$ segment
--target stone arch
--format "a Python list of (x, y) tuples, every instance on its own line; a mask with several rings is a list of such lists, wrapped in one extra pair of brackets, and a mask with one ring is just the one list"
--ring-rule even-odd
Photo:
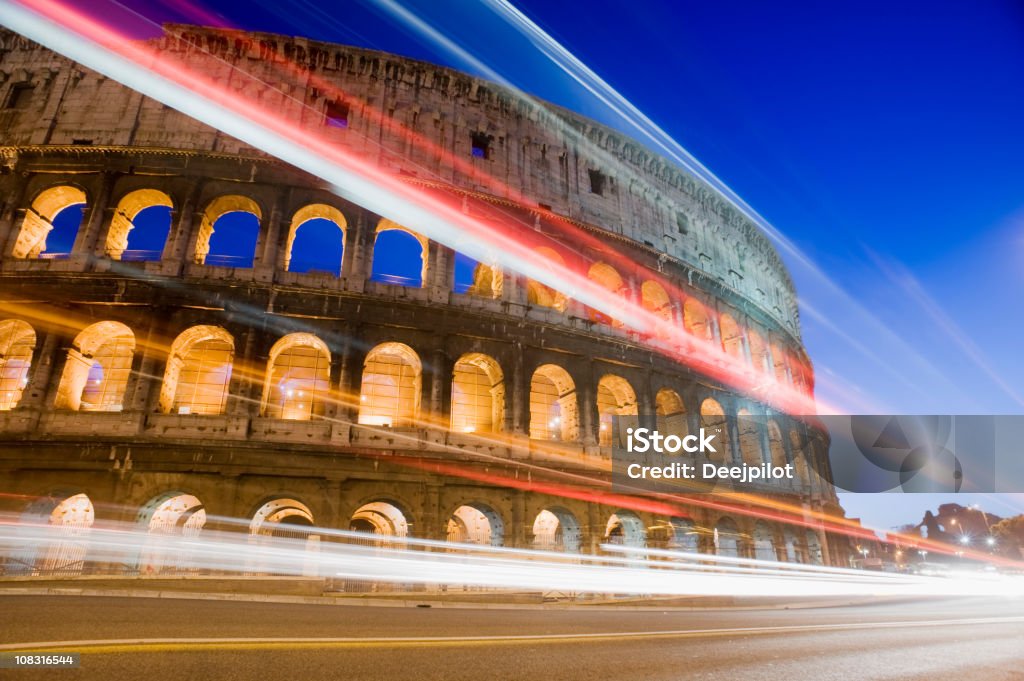
[(204, 504), (195, 495), (180, 491), (170, 491), (153, 498), (141, 508), (137, 516), (137, 524), (148, 533), (137, 564), (140, 574), (158, 574), (166, 572), (176, 572), (193, 573), (198, 572), (198, 567), (192, 564), (192, 551), (185, 545), (180, 545), (169, 539), (173, 537), (194, 537), (199, 535), (208, 520)]
[(794, 563), (800, 562), (800, 556), (798, 550), (798, 544), (796, 536), (791, 527), (783, 527), (783, 537), (785, 553), (785, 559), (787, 562)]
[(37, 499), (27, 506), (21, 515), (21, 522), (27, 525), (37, 526), (44, 525), (49, 529), (47, 540), (43, 545), (31, 540), (8, 561), (9, 571), (16, 573), (38, 574), (49, 576), (77, 576), (83, 571), (87, 550), (85, 540), (95, 520), (95, 509), (88, 495), (81, 492), (74, 493), (65, 491)]
[(331, 355), (326, 343), (316, 336), (308, 333), (293, 333), (280, 338), (270, 350), (263, 392), (263, 416), (291, 420), (306, 420), (322, 416), (329, 393)]
[(688, 435), (688, 426), (686, 410), (683, 400), (677, 392), (669, 388), (662, 388), (657, 392), (655, 400), (657, 423), (657, 430), (665, 435), (675, 435), (682, 438)]
[(579, 420), (578, 407), (575, 384), (566, 370), (554, 364), (545, 364), (535, 370), (531, 379), (530, 396), (530, 437), (534, 439), (572, 442), (578, 439)]
[(700, 418), (700, 427), (709, 435), (714, 435), (714, 444), (715, 452), (708, 452), (708, 456), (711, 461), (718, 463), (725, 463), (731, 461), (731, 455), (727, 422), (724, 410), (719, 402), (712, 398), (707, 398), (701, 403)]
[(737, 413), (737, 432), (739, 440), (739, 447), (742, 460), (748, 465), (755, 466), (763, 463), (762, 443), (758, 420), (746, 409), (740, 409)]
[(767, 525), (764, 521), (758, 520), (754, 526), (753, 536), (754, 558), (766, 561), (777, 561), (778, 557), (776, 551), (772, 528)]
[(54, 227), (54, 221), (60, 213), (74, 206), (85, 205), (87, 201), (86, 193), (80, 188), (70, 185), (59, 185), (44, 190), (38, 194), (26, 212), (12, 252), (13, 257), (23, 259), (43, 257), (47, 251), (47, 238)]
[[(427, 281), (429, 254), (429, 241), (425, 236), (385, 218), (380, 220), (376, 226), (371, 268), (371, 279), (382, 283), (421, 288), (425, 286)], [(401, 241), (391, 244), (387, 243), (387, 238), (382, 244), (382, 235), (395, 232), (406, 234), (419, 244), (418, 255), (419, 263), (413, 262), (414, 256), (408, 258), (410, 262), (399, 262), (399, 271), (391, 271), (384, 258), (386, 257), (385, 248), (401, 248)]]
[(473, 270), (472, 283), (466, 291), (469, 295), (485, 298), (499, 298), (502, 294), (504, 283), (504, 277), (501, 268), (495, 263), (476, 262)]
[(809, 485), (811, 481), (810, 479), (808, 463), (805, 446), (805, 437), (795, 429), (791, 429), (789, 433), (790, 441), (790, 449), (796, 478), (801, 486)]
[(102, 321), (91, 325), (79, 333), (68, 351), (54, 407), (79, 411), (121, 411), (130, 374), (136, 345), (134, 335), (130, 328), (122, 323), (114, 321)]
[[(623, 279), (616, 269), (607, 263), (603, 262), (596, 262), (588, 270), (588, 278), (600, 287), (616, 296), (622, 296), (627, 290)], [(592, 308), (588, 312), (591, 320), (618, 328), (624, 326), (621, 321)]]
[(410, 523), (404, 511), (392, 501), (383, 499), (369, 502), (362, 505), (354, 511), (350, 519), (350, 531), (363, 533), (367, 534), (403, 538), (410, 536)]
[[(660, 318), (666, 322), (672, 323), (672, 301), (664, 287), (658, 282), (651, 280), (645, 280), (641, 285), (641, 304), (644, 310)], [(664, 340), (671, 336), (671, 328), (667, 324), (658, 326), (655, 331), (655, 337)]]
[(532, 529), (533, 539), (533, 548), (540, 550), (557, 551), (568, 553), (579, 553), (582, 543), (582, 535), (580, 525), (574, 514), (562, 507), (549, 507), (541, 510), (535, 518)]
[[(173, 208), (173, 202), (167, 194), (159, 190), (148, 188), (135, 190), (123, 196), (116, 206), (107, 234), (105, 246), (105, 251), (108, 257), (117, 260), (121, 260), (128, 249), (129, 243), (129, 235), (136, 227), (134, 222), (137, 216), (144, 210), (155, 207)], [(129, 258), (133, 260), (160, 260), (160, 253), (155, 258), (151, 257), (141, 258)]]
[[(531, 305), (551, 308), (564, 312), (568, 305), (568, 297), (546, 285), (532, 279), (527, 279), (527, 302)], [(540, 247), (533, 249), (537, 254), (548, 261), (551, 268), (565, 268), (565, 260), (554, 249), (547, 247)]]
[(729, 313), (721, 313), (719, 320), (719, 325), (723, 350), (729, 355), (742, 361), (745, 363), (743, 344), (743, 331), (741, 327)]
[(646, 528), (644, 522), (632, 511), (618, 510), (610, 516), (605, 526), (604, 539), (605, 543), (643, 549), (646, 545)]
[(824, 560), (823, 551), (821, 542), (816, 531), (810, 528), (806, 530), (806, 536), (808, 563), (812, 565), (824, 565)]
[[(283, 268), (287, 271), (297, 271), (302, 272), (309, 271), (310, 267), (303, 267), (304, 263), (293, 262), (293, 253), (297, 237), (301, 228), (312, 220), (322, 220), (330, 222), (337, 226), (340, 233), (340, 242), (341, 246), (337, 264), (332, 263), (328, 271), (336, 276), (341, 275), (342, 263), (347, 233), (347, 222), (343, 213), (339, 209), (326, 204), (319, 203), (307, 205), (301, 208), (293, 215), (286, 240)], [(320, 266), (312, 269), (321, 270)]]
[(762, 335), (754, 329), (748, 329), (747, 334), (751, 357), (752, 366), (758, 372), (769, 374), (773, 371), (770, 360), (768, 347)]
[(18, 406), (27, 384), (37, 338), (33, 327), (22, 320), (10, 319), (0, 322), (0, 411), (8, 411)]
[(694, 298), (687, 298), (683, 305), (683, 316), (684, 328), (686, 332), (701, 340), (712, 340), (713, 334), (710, 319), (707, 309), (704, 305)]
[(398, 342), (386, 342), (375, 347), (367, 354), (364, 364), (361, 382), (358, 424), (393, 427), (409, 427), (415, 425), (419, 414), (422, 374), (422, 364), (416, 352), (406, 345)]
[(771, 350), (772, 358), (774, 365), (773, 369), (776, 381), (782, 384), (786, 384), (790, 383), (790, 378), (787, 364), (785, 351), (777, 344), (771, 344)]
[(740, 557), (743, 536), (740, 532), (736, 523), (730, 517), (722, 517), (717, 522), (714, 529), (714, 538), (715, 554), (720, 556), (733, 557)]
[[(249, 526), (249, 532), (252, 543), (261, 544), (287, 540), (291, 551), (298, 549), (298, 542), (302, 542), (303, 552), (301, 562), (301, 574), (308, 576), (315, 576), (320, 572), (314, 557), (319, 553), (320, 540), (312, 511), (301, 501), (287, 497), (274, 497), (261, 505), (252, 515)], [(284, 571), (294, 574), (300, 572), (296, 555), (294, 562), (286, 566)], [(257, 557), (255, 564), (249, 566), (249, 572), (259, 573), (265, 569)], [(291, 558), (295, 554), (286, 554)]]
[(784, 443), (781, 430), (775, 419), (769, 419), (767, 423), (767, 430), (771, 464), (777, 467), (784, 467), (787, 463)]
[(691, 553), (698, 553), (700, 550), (700, 534), (695, 524), (692, 520), (684, 518), (674, 518), (670, 520), (671, 528), (671, 533), (669, 537), (668, 549)]
[(456, 432), (497, 432), (501, 430), (504, 413), (505, 390), (503, 373), (499, 364), (490, 356), (480, 353), (468, 353), (461, 356), (455, 364), (453, 373), (451, 415), (451, 431)]
[(638, 412), (636, 394), (628, 381), (621, 377), (607, 373), (598, 383), (596, 396), (599, 421), (599, 444), (603, 446), (612, 446), (614, 416), (637, 416)]
[(502, 546), (504, 541), (505, 526), (501, 516), (489, 505), (476, 502), (460, 505), (450, 516), (447, 525), (447, 540), (451, 542), (472, 544), (488, 546)]
[(251, 198), (240, 195), (222, 195), (212, 200), (203, 212), (195, 246), (195, 263), (200, 264), (237, 267), (252, 267), (252, 259), (247, 259), (243, 256), (234, 256), (219, 252), (220, 248), (212, 249), (214, 233), (218, 222), (226, 215), (233, 213), (246, 213), (255, 217), (257, 223), (253, 232), (249, 238), (252, 242), (254, 257), (259, 228), (259, 224), (263, 217), (259, 204)]
[(178, 336), (173, 343), (169, 354), (160, 396), (160, 409), (165, 413), (188, 414), (221, 414), (226, 406), (233, 361), (234, 339), (223, 327), (204, 325), (190, 327)]

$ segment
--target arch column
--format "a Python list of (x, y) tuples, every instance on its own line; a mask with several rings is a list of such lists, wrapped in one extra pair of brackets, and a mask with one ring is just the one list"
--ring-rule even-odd
[(511, 353), (512, 357), (512, 370), (509, 376), (509, 389), (511, 406), (506, 408), (508, 422), (505, 430), (515, 435), (529, 436), (529, 406), (531, 377), (526, 375), (525, 362), (521, 343), (515, 342)]
[(442, 347), (433, 350), (429, 367), (429, 399), (426, 403), (430, 409), (430, 422), (437, 427), (447, 428), (451, 421), (451, 396), (452, 384), (455, 362), (447, 355), (446, 350)]
[(359, 210), (353, 222), (346, 231), (346, 242), (343, 254), (343, 274), (347, 272), (347, 288), (358, 293), (363, 291), (372, 271), (373, 248), (375, 238), (374, 227), (377, 219), (365, 210)]
[(110, 171), (105, 171), (101, 173), (98, 187), (93, 197), (89, 200), (88, 213), (85, 217), (76, 237), (70, 258), (72, 261), (85, 262), (91, 257), (103, 257), (105, 253), (104, 247), (100, 239), (101, 232), (105, 232), (105, 226), (109, 224), (110, 220), (108, 216), (112, 216), (113, 206), (109, 205), (114, 173)]
[(575, 374), (571, 373), (575, 385), (577, 398), (579, 441), (586, 447), (596, 447), (599, 441), (598, 434), (598, 426), (599, 422), (597, 402), (597, 389), (592, 362), (583, 362)]
[(424, 281), (424, 285), (428, 290), (428, 299), (433, 302), (442, 303), (447, 303), (454, 286), (454, 251), (439, 243), (430, 241), (428, 249), (428, 256), (427, 281)]
[[(342, 399), (338, 411), (339, 418), (353, 424), (358, 421), (359, 397), (361, 388), (362, 372), (366, 357), (366, 350), (357, 343), (351, 341), (342, 349), (339, 359), (339, 389)], [(356, 331), (353, 327), (347, 335), (351, 338)]]
[[(254, 268), (258, 280), (272, 281), (277, 268), (277, 264), (281, 259), (281, 253), (284, 247), (281, 242), (282, 224), (284, 218), (282, 214), (282, 192), (275, 192), (270, 207), (269, 215), (266, 220), (265, 224), (261, 224), (257, 241)], [(288, 190), (289, 198), (293, 190)]]
[(39, 411), (56, 396), (56, 388), (53, 379), (55, 375), (54, 369), (59, 360), (62, 338), (54, 332), (47, 332), (38, 348), (33, 354), (29, 381), (22, 393), (17, 409), (31, 409)]
[(198, 181), (193, 181), (189, 186), (181, 206), (174, 213), (173, 227), (165, 246), (163, 258), (181, 264), (185, 262), (194, 262), (195, 251), (194, 242), (194, 225), (198, 216), (197, 207), (201, 186)]
[(0, 244), (4, 245), (3, 255), (9, 255), (13, 249), (17, 238), (17, 231), (14, 227), (19, 223), (18, 218), (19, 208), (25, 202), (25, 191), (28, 180), (28, 174), (24, 172), (16, 172), (12, 183), (6, 194), (7, 201), (3, 211), (0, 215)]

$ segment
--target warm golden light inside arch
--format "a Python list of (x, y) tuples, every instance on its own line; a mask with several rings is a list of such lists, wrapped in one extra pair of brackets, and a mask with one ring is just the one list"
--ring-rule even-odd
[(160, 406), (163, 413), (190, 414), (222, 414), (226, 403), (233, 362), (234, 344), (232, 336), (222, 327), (201, 325), (190, 328), (178, 336), (171, 346), (160, 395)]
[(578, 439), (579, 415), (575, 385), (568, 372), (556, 365), (546, 364), (537, 368), (531, 379), (530, 398), (530, 437), (534, 439), (572, 442)]
[(389, 536), (403, 538), (409, 535), (410, 531), (408, 520), (402, 510), (392, 503), (385, 501), (375, 501), (363, 505), (354, 512), (350, 521), (350, 530), (369, 534)]
[[(623, 296), (627, 291), (622, 277), (614, 267), (604, 262), (593, 263), (588, 272), (588, 278), (604, 289), (616, 295)], [(609, 315), (590, 309), (589, 313), (592, 320), (619, 328), (623, 326), (622, 322)]]
[(635, 392), (629, 383), (624, 378), (610, 374), (602, 377), (599, 382), (597, 389), (597, 403), (599, 422), (599, 432), (598, 437), (600, 446), (608, 446), (612, 445), (613, 425), (615, 416), (629, 415), (636, 416), (638, 412)]
[(451, 431), (456, 432), (497, 432), (501, 430), (504, 412), (505, 394), (504, 378), (500, 367), (494, 359), (481, 353), (469, 353), (459, 358), (455, 365), (454, 370), (451, 400)]
[(407, 345), (395, 342), (389, 342), (377, 346), (368, 353), (364, 365), (361, 384), (358, 423), (365, 425), (395, 427), (408, 427), (415, 424), (419, 413), (422, 373), (422, 366), (418, 355)]
[(68, 352), (59, 385), (55, 404), (56, 408), (80, 411), (122, 411), (136, 345), (134, 333), (125, 324), (114, 321), (102, 321), (91, 325), (78, 334)]
[(308, 420), (316, 416), (322, 416), (329, 393), (331, 354), (325, 342), (310, 333), (292, 333), (278, 340), (270, 350), (263, 391), (263, 416), (291, 420)]
[[(568, 298), (562, 293), (539, 282), (532, 279), (527, 279), (527, 301), (532, 305), (551, 308), (561, 311), (565, 311), (568, 304)], [(551, 267), (565, 267), (565, 260), (554, 250), (547, 247), (537, 247), (535, 252), (549, 262)]]
[(10, 319), (0, 322), (0, 411), (8, 411), (18, 406), (28, 382), (36, 340), (36, 334), (32, 326), (22, 320)]
[(658, 431), (666, 435), (676, 435), (681, 438), (686, 436), (689, 430), (685, 406), (682, 399), (677, 392), (668, 388), (662, 388), (656, 395), (655, 401), (656, 407), (657, 427)]
[(714, 442), (715, 452), (708, 452), (708, 456), (711, 461), (718, 463), (726, 463), (731, 461), (731, 452), (729, 446), (729, 437), (727, 421), (724, 410), (719, 402), (712, 398), (707, 398), (702, 402), (700, 410), (700, 428), (704, 429), (706, 433), (714, 435)]

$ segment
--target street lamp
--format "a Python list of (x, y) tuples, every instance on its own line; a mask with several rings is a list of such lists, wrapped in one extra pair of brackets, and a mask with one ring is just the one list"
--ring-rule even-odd
[(969, 545), (970, 543), (970, 537), (967, 535), (962, 535), (959, 540), (962, 545)]
[(986, 544), (991, 547), (996, 545), (996, 541), (995, 537), (991, 536), (990, 536), (986, 538)]

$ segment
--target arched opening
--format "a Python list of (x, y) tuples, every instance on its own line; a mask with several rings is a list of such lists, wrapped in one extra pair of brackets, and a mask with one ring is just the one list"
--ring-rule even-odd
[(639, 517), (629, 511), (620, 510), (610, 516), (606, 525), (604, 539), (605, 543), (636, 548), (642, 548), (646, 546), (646, 527)]
[(722, 346), (726, 353), (731, 356), (745, 362), (743, 346), (743, 335), (742, 330), (732, 316), (726, 313), (720, 315), (719, 324), (721, 336)]
[[(295, 561), (282, 571), (289, 574), (301, 574), (305, 576), (317, 576), (319, 569), (316, 559), (319, 551), (320, 536), (317, 532), (312, 512), (305, 504), (292, 498), (275, 498), (264, 503), (256, 512), (250, 522), (249, 531), (253, 543), (270, 545), (281, 539), (288, 541), (292, 551), (298, 548), (300, 541), (304, 550), (300, 559), (297, 555)], [(249, 572), (258, 573), (265, 571), (263, 564), (250, 565)]]
[(371, 281), (394, 285), (419, 288), (423, 287), (427, 278), (428, 248), (428, 240), (423, 236), (387, 219), (382, 219), (377, 226), (372, 258)]
[(264, 383), (263, 412), (265, 417), (293, 420), (306, 420), (323, 415), (325, 403), (329, 390), (331, 356), (326, 344), (316, 336), (306, 333), (293, 333), (278, 340), (270, 350), (266, 379)]
[(77, 187), (65, 185), (50, 188), (40, 193), (26, 211), (12, 254), (16, 258), (32, 258), (61, 259), (69, 257), (81, 225), (86, 207), (86, 193)]
[(713, 334), (707, 310), (703, 304), (692, 298), (688, 298), (684, 303), (683, 308), (684, 328), (688, 333), (701, 340), (712, 340)]
[(770, 561), (778, 561), (772, 530), (767, 524), (762, 521), (756, 521), (753, 535), (754, 553), (754, 557), (759, 560)]
[(808, 562), (812, 565), (823, 565), (824, 562), (822, 546), (817, 533), (811, 529), (806, 530), (806, 539), (808, 551)]
[(736, 524), (731, 518), (725, 517), (719, 520), (714, 529), (714, 538), (715, 554), (720, 556), (731, 557), (740, 557), (741, 549), (741, 539), (742, 537)]
[(534, 439), (570, 442), (578, 439), (578, 408), (574, 383), (568, 373), (560, 367), (547, 363), (537, 368), (531, 379), (530, 400), (530, 437)]
[(688, 422), (684, 403), (678, 393), (668, 388), (663, 388), (656, 394), (656, 406), (657, 430), (664, 435), (675, 435), (682, 438), (688, 435)]
[(454, 256), (454, 274), (453, 291), (458, 294), (465, 294), (485, 298), (497, 298), (501, 296), (503, 285), (503, 275), (501, 269), (495, 264), (487, 264), (479, 262), (461, 253), (456, 252)]
[(9, 411), (19, 404), (24, 390), (28, 383), (28, 376), (36, 343), (36, 335), (34, 329), (27, 323), (21, 320), (10, 319), (0, 322), (0, 411)]
[(409, 536), (409, 524), (404, 513), (393, 503), (386, 501), (375, 501), (363, 505), (354, 512), (350, 520), (349, 530), (367, 534), (403, 538)]
[(504, 411), (505, 390), (501, 368), (493, 358), (480, 353), (469, 353), (459, 358), (454, 367), (452, 391), (451, 418), (451, 431), (456, 432), (497, 432), (501, 430)]
[[(616, 269), (604, 262), (599, 262), (592, 265), (588, 272), (588, 278), (602, 288), (617, 296), (622, 296), (626, 287), (623, 280)], [(591, 308), (588, 312), (591, 320), (599, 323), (606, 324), (618, 328), (623, 326), (622, 322), (600, 311)]]
[(750, 329), (748, 332), (748, 341), (750, 348), (752, 366), (756, 371), (770, 374), (773, 370), (770, 362), (767, 345), (762, 337), (756, 330)]
[[(527, 300), (530, 305), (552, 308), (564, 312), (568, 304), (568, 298), (563, 294), (535, 280), (527, 279)], [(539, 247), (534, 249), (536, 253), (548, 262), (548, 267), (556, 270), (565, 268), (565, 260), (554, 250), (547, 247)]]
[(741, 409), (737, 414), (737, 427), (741, 456), (744, 462), (752, 467), (763, 463), (762, 444), (758, 421), (747, 409)]
[(368, 353), (364, 365), (361, 384), (358, 423), (365, 425), (395, 427), (409, 427), (415, 425), (419, 409), (422, 365), (418, 356), (409, 346), (400, 343), (388, 342), (377, 346)]
[(783, 438), (780, 428), (775, 420), (769, 420), (767, 424), (771, 464), (776, 467), (783, 467), (787, 464)]
[(104, 321), (91, 325), (78, 334), (68, 352), (55, 404), (57, 408), (85, 411), (117, 412), (122, 410), (125, 393), (130, 375), (135, 348), (135, 338), (130, 328), (120, 322)]
[(707, 456), (712, 462), (723, 463), (731, 460), (731, 454), (729, 444), (727, 423), (725, 414), (719, 402), (711, 398), (707, 398), (701, 403), (700, 420), (700, 426), (704, 431), (706, 435), (713, 435), (712, 447), (716, 450), (712, 452), (707, 452)]
[(499, 514), (487, 505), (478, 503), (459, 506), (448, 520), (447, 527), (447, 538), (449, 542), (464, 543), (488, 546), (502, 546), (504, 536), (504, 523)]
[(200, 568), (192, 562), (192, 551), (188, 545), (177, 542), (174, 538), (188, 538), (197, 536), (205, 525), (207, 518), (205, 508), (198, 498), (190, 494), (179, 492), (170, 492), (154, 498), (141, 509), (136, 522), (147, 530), (148, 536), (142, 551), (138, 565), (140, 574), (158, 574), (168, 572), (196, 573)]
[(597, 404), (599, 420), (599, 445), (604, 446), (611, 446), (613, 441), (613, 425), (615, 416), (637, 416), (638, 412), (635, 393), (628, 381), (618, 376), (612, 375), (604, 375), (599, 382), (597, 390)]
[(238, 268), (249, 268), (253, 266), (262, 215), (259, 205), (252, 199), (238, 195), (226, 195), (214, 199), (204, 211), (200, 226), (195, 249), (195, 262), (199, 264)]
[(581, 531), (579, 523), (572, 513), (562, 508), (554, 507), (549, 509), (544, 509), (537, 515), (533, 524), (533, 549), (574, 553), (579, 552), (581, 544)]
[(178, 336), (172, 345), (161, 390), (160, 406), (163, 413), (211, 415), (223, 413), (226, 404), (232, 368), (234, 346), (232, 336), (221, 327), (203, 325), (190, 328)]
[(796, 537), (792, 529), (786, 526), (783, 530), (783, 536), (785, 548), (785, 559), (787, 562), (794, 563), (799, 562), (798, 546)]
[[(643, 309), (671, 324), (672, 318), (672, 303), (667, 292), (659, 282), (647, 280), (641, 284), (641, 302)], [(667, 325), (658, 326), (655, 334), (657, 338), (664, 340), (671, 336), (671, 328)]]
[(810, 484), (810, 477), (808, 469), (804, 438), (797, 430), (789, 430), (791, 454), (793, 461), (795, 476), (800, 486), (805, 486)]
[(782, 384), (789, 384), (790, 380), (789, 373), (786, 361), (786, 354), (779, 345), (773, 344), (771, 347), (772, 358), (774, 363), (774, 372), (776, 381)]
[(27, 525), (47, 525), (49, 539), (42, 545), (30, 541), (8, 561), (8, 570), (16, 574), (35, 574), (49, 576), (76, 576), (82, 573), (87, 550), (85, 540), (95, 520), (95, 509), (90, 499), (84, 492), (67, 496), (62, 495), (40, 498), (28, 506), (21, 516), (21, 521)]
[(343, 214), (337, 208), (324, 204), (312, 204), (299, 209), (293, 217), (289, 229), (284, 256), (284, 270), (301, 273), (322, 272), (337, 276), (341, 274), (346, 236), (347, 223)]
[(668, 549), (673, 550), (691, 553), (698, 553), (700, 550), (699, 533), (693, 521), (687, 519), (675, 518), (671, 520), (671, 527), (672, 531), (669, 540)]
[(106, 254), (115, 260), (132, 261), (160, 261), (171, 226), (172, 201), (168, 195), (156, 189), (140, 189), (126, 194), (119, 202), (116, 208), (108, 230), (105, 248)]

